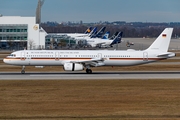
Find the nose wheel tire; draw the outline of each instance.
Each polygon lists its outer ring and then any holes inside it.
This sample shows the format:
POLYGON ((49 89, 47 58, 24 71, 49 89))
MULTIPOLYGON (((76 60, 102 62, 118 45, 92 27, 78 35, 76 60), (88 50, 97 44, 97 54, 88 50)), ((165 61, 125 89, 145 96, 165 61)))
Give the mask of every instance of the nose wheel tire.
POLYGON ((22 70, 21 73, 24 74, 25 74, 25 70, 22 70))
POLYGON ((25 66, 22 66, 21 74, 25 74, 25 66))
POLYGON ((89 74, 93 73, 92 72, 92 70, 90 69, 86 69, 86 73, 89 74))

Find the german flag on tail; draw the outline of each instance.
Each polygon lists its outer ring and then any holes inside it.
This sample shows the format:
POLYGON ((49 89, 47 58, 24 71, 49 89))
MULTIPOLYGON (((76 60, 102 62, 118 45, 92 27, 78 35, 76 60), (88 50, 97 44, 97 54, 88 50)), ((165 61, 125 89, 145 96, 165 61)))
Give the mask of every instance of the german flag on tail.
POLYGON ((162 34, 162 37, 165 38, 166 38, 167 35, 166 34, 162 34))

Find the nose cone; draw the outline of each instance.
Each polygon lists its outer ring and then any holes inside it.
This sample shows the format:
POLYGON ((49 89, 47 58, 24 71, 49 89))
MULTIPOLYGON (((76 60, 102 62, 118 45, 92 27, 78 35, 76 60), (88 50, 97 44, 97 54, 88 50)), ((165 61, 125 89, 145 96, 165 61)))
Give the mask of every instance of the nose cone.
POLYGON ((7 61, 6 57, 5 59, 4 57, 3 62, 6 63, 7 61))
POLYGON ((4 63, 9 64, 10 64, 10 60, 6 58, 4 58, 3 61, 4 63))

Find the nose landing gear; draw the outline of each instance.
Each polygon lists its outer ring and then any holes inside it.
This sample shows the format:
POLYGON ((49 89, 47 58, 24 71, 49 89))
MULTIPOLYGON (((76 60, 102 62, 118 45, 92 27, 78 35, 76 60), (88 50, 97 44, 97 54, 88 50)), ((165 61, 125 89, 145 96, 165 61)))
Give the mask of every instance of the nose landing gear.
POLYGON ((21 74, 25 74, 25 66, 22 66, 21 74))

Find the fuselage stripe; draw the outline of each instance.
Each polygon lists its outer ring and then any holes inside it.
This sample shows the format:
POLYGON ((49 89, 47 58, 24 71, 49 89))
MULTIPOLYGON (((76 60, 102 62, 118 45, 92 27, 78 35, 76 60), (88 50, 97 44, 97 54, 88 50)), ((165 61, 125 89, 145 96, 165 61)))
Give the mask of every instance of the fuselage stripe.
MULTIPOLYGON (((91 58, 5 58, 6 61, 6 59, 9 60, 91 60, 91 58)), ((148 60, 146 61, 151 60, 159 60, 168 59, 166 58, 146 58, 148 59, 144 58, 106 58, 103 60, 148 60)))

